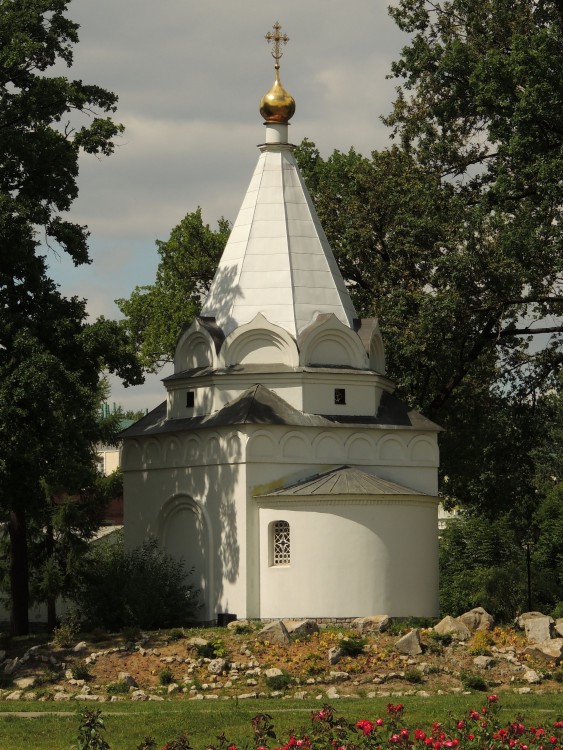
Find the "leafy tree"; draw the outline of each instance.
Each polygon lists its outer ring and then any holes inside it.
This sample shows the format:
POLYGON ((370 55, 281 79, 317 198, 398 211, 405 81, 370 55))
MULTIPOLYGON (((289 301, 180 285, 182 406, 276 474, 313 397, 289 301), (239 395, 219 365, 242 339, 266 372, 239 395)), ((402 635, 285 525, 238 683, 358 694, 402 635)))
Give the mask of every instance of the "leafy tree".
POLYGON ((143 367, 150 372, 157 372, 164 363, 172 360, 177 337, 185 323, 190 323, 199 312, 204 298, 209 288, 230 231, 229 222, 223 218, 218 220, 216 231, 203 224, 200 207, 195 212, 187 214, 173 230, 168 241, 156 240, 160 259, 155 284, 136 288, 129 299, 120 299, 116 301, 125 318, 125 325, 133 340, 138 341, 138 357, 143 367))
POLYGON ((64 218, 76 195, 79 152, 108 156, 114 149, 113 139, 123 129, 110 118, 118 97, 104 89, 60 76, 48 77, 45 71, 59 60, 70 66, 78 27, 64 15, 68 4, 63 0, 0 0, 0 146, 3 156, 0 166, 0 357, 0 515, 7 527, 10 545, 12 624, 16 634, 28 632, 28 521, 42 516, 45 500, 45 487, 64 487, 70 494, 82 490, 96 460, 94 447, 101 434, 97 416, 100 392, 100 374, 104 368, 117 373, 127 382, 140 382, 142 378, 123 327, 104 318, 87 324, 84 300, 63 298, 49 277, 39 241, 42 236, 48 247, 55 243, 78 264, 88 262, 87 229, 64 218))

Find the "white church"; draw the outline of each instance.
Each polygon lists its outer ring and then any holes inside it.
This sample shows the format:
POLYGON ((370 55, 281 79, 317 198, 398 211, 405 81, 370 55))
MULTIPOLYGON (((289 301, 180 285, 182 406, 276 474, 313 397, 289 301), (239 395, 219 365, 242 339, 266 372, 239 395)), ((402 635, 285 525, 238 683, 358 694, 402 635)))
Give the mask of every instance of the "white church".
POLYGON ((240 618, 294 618, 341 619, 379 614, 398 616, 438 616, 438 426, 394 397, 394 384, 385 376, 385 354, 377 319, 359 319, 288 143, 288 124, 296 105, 279 80, 280 44, 288 40, 277 23, 267 39, 274 42, 275 83, 259 104, 265 127, 259 158, 200 316, 178 336, 173 374, 165 379, 166 401, 122 434, 126 546, 135 547, 152 535, 167 552, 184 559, 203 600, 200 620, 211 621, 229 614, 240 618))

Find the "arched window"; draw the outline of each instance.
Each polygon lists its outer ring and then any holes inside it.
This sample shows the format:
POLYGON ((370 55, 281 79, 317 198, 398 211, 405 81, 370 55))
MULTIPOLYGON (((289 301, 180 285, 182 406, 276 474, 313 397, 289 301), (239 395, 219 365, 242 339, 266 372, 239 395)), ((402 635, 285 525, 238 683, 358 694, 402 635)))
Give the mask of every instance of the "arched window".
POLYGON ((287 521, 279 520, 271 523, 271 564, 274 566, 286 566, 290 564, 290 526, 287 521))

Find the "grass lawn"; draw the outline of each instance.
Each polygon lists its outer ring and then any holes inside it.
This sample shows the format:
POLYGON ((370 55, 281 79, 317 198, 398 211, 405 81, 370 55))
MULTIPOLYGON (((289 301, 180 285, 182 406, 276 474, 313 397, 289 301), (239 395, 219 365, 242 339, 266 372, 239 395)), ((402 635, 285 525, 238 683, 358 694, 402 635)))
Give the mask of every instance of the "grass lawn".
MULTIPOLYGON (((112 750, 134 750, 146 736, 155 737, 158 749, 184 731, 190 739, 194 750, 202 750, 224 732, 229 741, 241 747, 252 744, 251 718, 259 712, 271 714, 281 745, 287 739, 291 730, 307 730, 310 725, 310 712, 323 706, 321 701, 269 700, 168 701, 161 703, 137 703, 87 704, 86 709, 101 708, 106 727, 105 736, 112 750)), ((68 750, 77 733, 79 705, 66 703, 37 703, 27 702, 0 702, 0 750, 68 750), (13 715, 14 712, 38 712, 35 718, 13 715)), ((456 719, 466 717, 469 709, 479 709, 487 700, 482 692, 470 696, 448 695, 444 696, 365 699, 340 699, 333 702, 334 711, 350 720, 373 719, 385 715, 387 701, 403 702, 406 708, 403 724, 413 730, 417 726, 428 729, 434 721, 447 722, 450 715, 456 719)), ((546 726, 563 719, 563 698, 561 694, 535 695, 518 695, 503 692, 501 700, 501 719, 507 722, 519 717, 527 724, 546 726)))

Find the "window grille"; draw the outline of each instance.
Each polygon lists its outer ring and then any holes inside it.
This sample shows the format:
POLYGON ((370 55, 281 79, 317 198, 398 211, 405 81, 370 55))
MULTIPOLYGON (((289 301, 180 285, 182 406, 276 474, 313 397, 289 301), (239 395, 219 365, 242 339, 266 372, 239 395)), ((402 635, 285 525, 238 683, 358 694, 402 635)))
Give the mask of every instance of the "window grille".
POLYGON ((273 525, 273 564, 274 566, 290 564, 290 527, 288 521, 276 521, 273 525))

